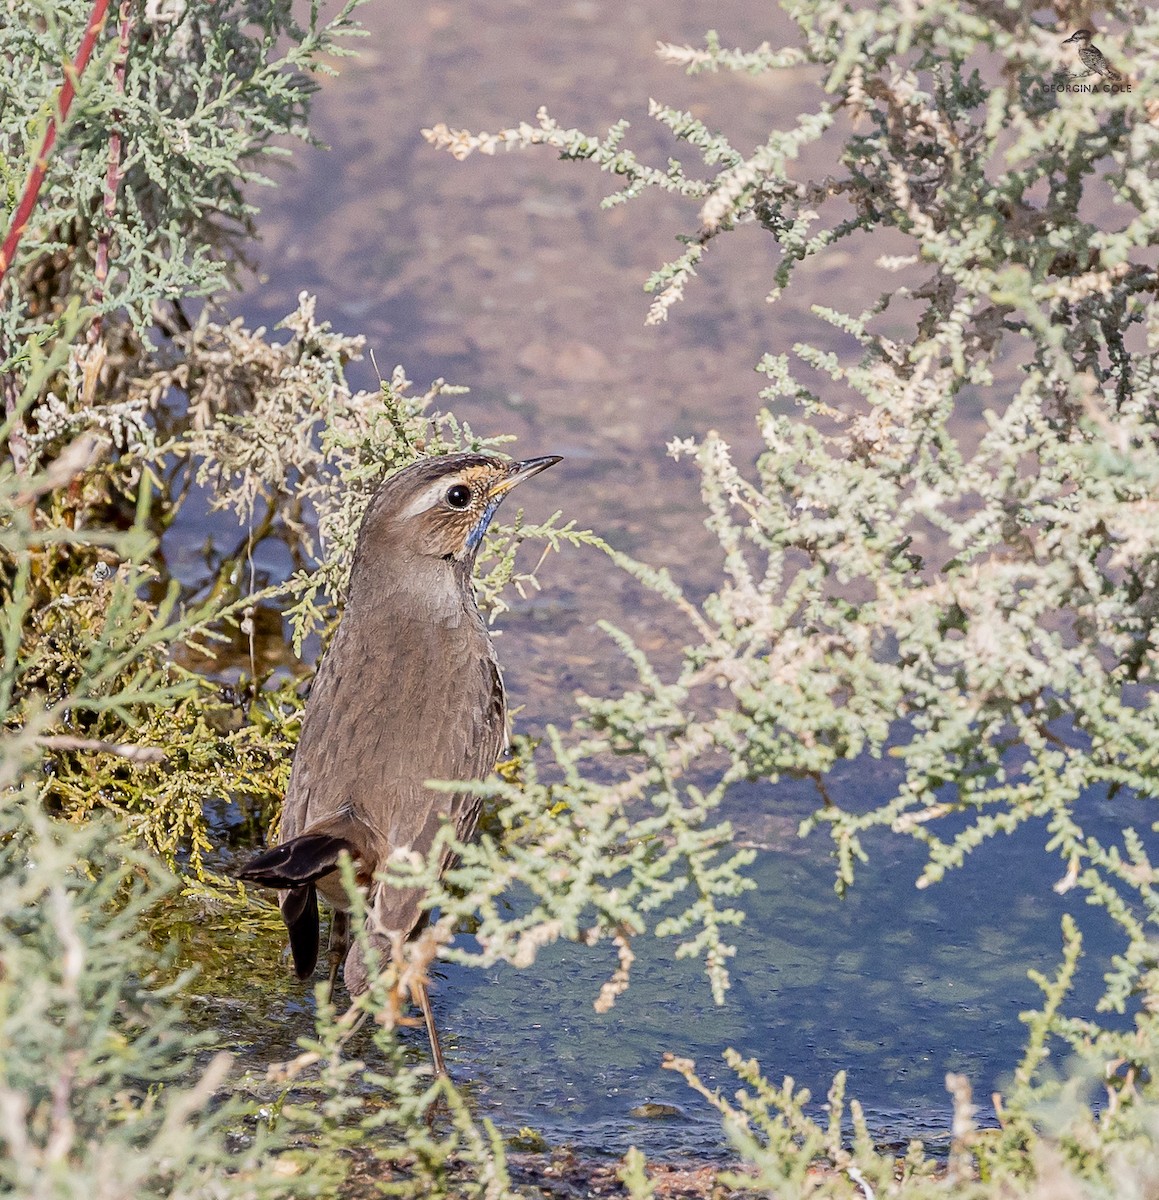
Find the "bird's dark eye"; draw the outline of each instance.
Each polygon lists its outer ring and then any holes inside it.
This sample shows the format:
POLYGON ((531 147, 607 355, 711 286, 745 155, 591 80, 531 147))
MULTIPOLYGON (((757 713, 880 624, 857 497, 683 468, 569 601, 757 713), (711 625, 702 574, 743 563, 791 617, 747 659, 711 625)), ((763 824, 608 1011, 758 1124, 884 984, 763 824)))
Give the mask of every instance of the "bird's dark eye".
POLYGON ((446 501, 452 507, 458 509, 465 509, 470 504, 471 498, 471 492, 469 488, 462 484, 456 484, 450 488, 446 494, 446 501))

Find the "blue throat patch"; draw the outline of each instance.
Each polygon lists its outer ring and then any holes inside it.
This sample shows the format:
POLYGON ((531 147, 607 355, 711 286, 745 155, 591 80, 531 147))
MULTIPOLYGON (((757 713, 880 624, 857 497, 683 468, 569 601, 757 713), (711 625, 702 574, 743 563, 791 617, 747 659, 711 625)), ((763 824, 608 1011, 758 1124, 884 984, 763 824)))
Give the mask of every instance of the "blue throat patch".
POLYGON ((467 547, 473 551, 477 549, 481 542, 493 517, 501 502, 502 495, 490 501, 482 513, 478 521, 471 531, 467 539, 467 547))

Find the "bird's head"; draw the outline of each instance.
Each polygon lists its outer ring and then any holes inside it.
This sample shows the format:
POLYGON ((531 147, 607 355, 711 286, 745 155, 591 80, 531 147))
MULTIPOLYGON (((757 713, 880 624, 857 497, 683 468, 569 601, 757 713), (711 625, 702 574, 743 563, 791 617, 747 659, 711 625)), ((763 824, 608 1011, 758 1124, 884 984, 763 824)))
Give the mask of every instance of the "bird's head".
POLYGON ((360 532, 357 556, 361 559, 367 552, 379 560, 422 559, 464 564, 469 571, 489 524, 505 496, 518 484, 560 461, 560 456, 550 455, 519 461, 496 455, 464 453, 421 459, 388 478, 371 501, 360 532))
POLYGON ((1081 45, 1088 45, 1092 40, 1094 35, 1092 31, 1087 29, 1080 29, 1073 34, 1062 43, 1064 45, 1072 43, 1078 43, 1081 45))

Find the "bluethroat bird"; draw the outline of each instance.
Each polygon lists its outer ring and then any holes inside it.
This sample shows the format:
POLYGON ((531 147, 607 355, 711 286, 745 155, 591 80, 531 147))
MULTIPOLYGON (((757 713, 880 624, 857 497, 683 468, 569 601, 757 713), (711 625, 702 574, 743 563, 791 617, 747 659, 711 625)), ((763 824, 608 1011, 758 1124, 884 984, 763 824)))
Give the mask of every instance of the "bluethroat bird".
MULTIPOLYGON (((317 673, 306 706, 283 810, 279 844, 252 859, 238 872, 239 878, 278 889, 296 974, 304 980, 314 972, 319 952, 319 893, 335 911, 331 929, 331 987, 343 956, 345 986, 354 997, 367 990, 367 968, 357 944, 349 945, 349 901, 338 871, 340 853, 348 852, 366 896, 368 939, 385 963, 394 940, 414 937, 426 923, 422 889, 390 885, 374 878, 395 854, 428 855, 441 824, 449 819, 460 842, 472 838, 481 806, 476 797, 427 789, 427 780, 472 781, 489 775, 506 744, 506 698, 492 643, 474 597, 471 572, 486 529, 504 497, 516 486, 561 460, 555 455, 516 461, 476 452, 424 458, 387 478, 371 500, 359 530, 343 617, 317 673)), ((446 1073, 425 982, 415 986, 413 997, 423 1011, 436 1072, 446 1073)))

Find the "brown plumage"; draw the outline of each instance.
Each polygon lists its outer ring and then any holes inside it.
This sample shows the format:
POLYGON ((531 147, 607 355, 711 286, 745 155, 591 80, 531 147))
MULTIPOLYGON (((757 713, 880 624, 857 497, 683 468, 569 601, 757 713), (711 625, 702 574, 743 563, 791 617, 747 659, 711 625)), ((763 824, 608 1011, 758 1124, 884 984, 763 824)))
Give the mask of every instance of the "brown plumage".
MULTIPOLYGON (((473 836, 480 806, 473 796, 428 790, 425 780, 479 780, 489 774, 506 743, 506 712, 503 686, 488 633, 473 597, 472 568, 487 525, 507 491, 560 460, 555 455, 518 462, 473 452, 421 460, 386 479, 370 503, 360 528, 343 617, 310 692, 284 806, 279 845, 248 862, 238 877, 278 889, 298 977, 305 979, 315 970, 319 946, 318 893, 335 909, 336 953, 346 950, 344 913, 350 907, 336 867, 342 850, 349 852, 367 894, 369 938, 384 959, 389 956, 392 934, 411 937, 425 924, 421 890, 388 886, 372 879, 394 854, 411 851, 426 856, 444 819, 452 821, 460 841, 473 836)), ((344 979, 352 996, 367 990, 367 968, 355 943, 345 956, 344 979)), ((416 997, 425 1015, 437 1070, 444 1068, 424 987, 416 997)))

